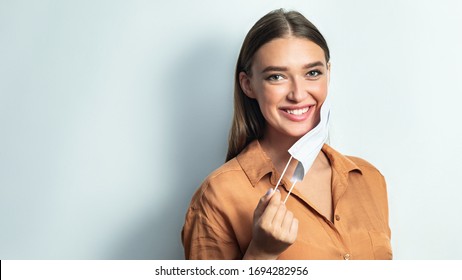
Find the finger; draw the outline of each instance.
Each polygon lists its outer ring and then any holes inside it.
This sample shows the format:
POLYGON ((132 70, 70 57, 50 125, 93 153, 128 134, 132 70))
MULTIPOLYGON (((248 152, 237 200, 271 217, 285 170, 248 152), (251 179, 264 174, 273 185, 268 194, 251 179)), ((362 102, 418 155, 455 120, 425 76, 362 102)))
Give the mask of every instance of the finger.
POLYGON ((278 190, 274 192, 273 192, 272 196, 262 214, 261 217, 264 220, 268 220, 270 224, 273 221, 274 217, 278 210, 279 206, 281 203, 281 195, 279 191, 278 190))
POLYGON ((289 233, 289 241, 290 243, 294 243, 298 234, 298 228, 299 222, 297 218, 293 218, 289 233))
POLYGON ((280 202, 277 211, 274 216, 272 221, 272 225, 275 227, 282 227, 282 224, 284 220, 284 218, 288 210, 287 209, 284 203, 280 202))
POLYGON ((274 193, 274 189, 270 188, 265 195, 261 197, 256 208, 254 212, 254 217, 259 217, 262 215, 266 208, 270 200, 274 193))
POLYGON ((281 227, 283 230, 283 231, 287 232, 287 234, 288 236, 294 219, 293 213, 291 211, 287 210, 284 217, 282 222, 281 227))

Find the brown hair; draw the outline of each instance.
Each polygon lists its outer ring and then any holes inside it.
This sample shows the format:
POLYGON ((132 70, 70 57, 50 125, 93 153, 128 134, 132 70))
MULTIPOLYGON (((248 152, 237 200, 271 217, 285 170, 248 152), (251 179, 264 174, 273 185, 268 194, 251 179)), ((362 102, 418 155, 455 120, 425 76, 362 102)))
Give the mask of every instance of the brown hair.
POLYGON ((274 39, 292 36, 301 38, 305 38, 313 42, 323 49, 327 63, 329 61, 330 55, 327 43, 322 35, 316 27, 300 13, 296 11, 286 11, 279 9, 270 12, 257 21, 249 31, 243 42, 237 62, 235 73, 234 94, 234 114, 229 136, 228 153, 227 151, 226 162, 239 154, 251 141, 262 138, 265 126, 265 120, 261 112, 257 101, 245 95, 240 85, 239 78, 239 73, 244 72, 250 76, 253 57, 260 47, 274 39))

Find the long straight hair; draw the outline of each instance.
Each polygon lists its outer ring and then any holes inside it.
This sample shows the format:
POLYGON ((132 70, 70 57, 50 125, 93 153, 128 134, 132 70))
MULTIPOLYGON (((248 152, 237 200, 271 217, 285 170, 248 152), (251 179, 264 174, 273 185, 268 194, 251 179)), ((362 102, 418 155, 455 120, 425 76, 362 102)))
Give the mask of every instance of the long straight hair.
POLYGON ((245 95, 240 85, 239 78, 239 74, 243 72, 250 76, 252 75, 251 70, 253 57, 260 47, 274 39, 292 36, 300 38, 305 38, 316 44, 323 49, 325 56, 326 62, 329 62, 330 55, 326 40, 315 26, 300 13, 296 11, 286 11, 279 9, 270 12, 257 21, 254 26, 250 29, 243 42, 237 62, 235 71, 234 94, 234 113, 228 141, 228 149, 226 161, 230 160, 240 153, 251 141, 262 138, 265 128, 266 122, 255 99, 252 99, 245 95))

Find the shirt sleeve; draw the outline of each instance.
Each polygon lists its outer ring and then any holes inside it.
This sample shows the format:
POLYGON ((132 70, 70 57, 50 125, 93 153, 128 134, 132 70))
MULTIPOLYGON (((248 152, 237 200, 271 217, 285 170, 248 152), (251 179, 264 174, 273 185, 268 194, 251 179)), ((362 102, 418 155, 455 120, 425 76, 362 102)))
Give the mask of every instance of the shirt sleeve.
POLYGON ((189 208, 186 216, 186 220, 182 232, 182 240, 186 259, 202 260, 209 259, 219 260, 234 259, 239 259, 243 257, 236 242, 232 237, 230 233, 220 229, 216 223, 212 221, 198 209, 189 208))
POLYGON ((381 199, 382 204, 382 208, 384 213, 385 221, 385 223, 387 227, 387 233, 390 240, 391 240, 391 230, 389 226, 389 213, 388 196, 386 180, 382 174, 380 174, 381 179, 381 183, 383 192, 382 201, 381 199))

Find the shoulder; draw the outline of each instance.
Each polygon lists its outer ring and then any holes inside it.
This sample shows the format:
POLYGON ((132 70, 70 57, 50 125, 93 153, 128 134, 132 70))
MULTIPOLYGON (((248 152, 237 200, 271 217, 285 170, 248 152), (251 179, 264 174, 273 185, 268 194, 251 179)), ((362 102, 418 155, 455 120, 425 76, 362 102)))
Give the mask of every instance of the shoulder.
POLYGON ((323 150, 328 156, 331 162, 332 168, 336 170, 340 174, 348 174, 347 176, 351 183, 360 186, 383 186, 380 188, 386 188, 385 178, 384 177, 377 167, 368 161, 362 158, 357 156, 345 155, 337 151, 328 145, 324 145, 323 150))
POLYGON ((382 173, 381 173, 377 167, 368 161, 362 158, 355 156, 346 155, 345 157, 354 163, 362 172, 366 172, 370 173, 371 172, 383 177, 382 173))
POLYGON ((229 176, 234 176, 239 173, 243 172, 243 170, 236 158, 234 158, 226 162, 218 168, 213 171, 205 178, 204 182, 216 181, 217 180, 224 179, 229 176))
POLYGON ((369 175, 374 174, 378 176, 383 176, 379 170, 373 164, 366 160, 360 157, 348 155, 341 153, 330 146, 326 144, 323 146, 323 150, 326 154, 331 162, 331 165, 336 169, 342 173, 348 173, 353 171, 357 171, 361 174, 365 175, 369 175))
POLYGON ((236 158, 233 158, 209 174, 204 180, 201 187, 205 192, 213 189, 228 188, 237 183, 248 182, 245 172, 240 164, 236 158))
POLYGON ((360 172, 349 172, 349 179, 352 183, 362 187, 363 188, 369 188, 375 192, 379 191, 380 193, 384 191, 386 192, 387 187, 386 185, 386 181, 384 176, 375 165, 372 164, 368 161, 362 158, 355 156, 344 156, 356 165, 359 171, 360 172))
POLYGON ((223 201, 223 198, 228 198, 238 188, 245 184, 249 184, 248 180, 242 168, 236 158, 233 158, 209 174, 204 180, 193 196, 190 207, 194 209, 201 208, 205 206, 218 205, 223 201))

